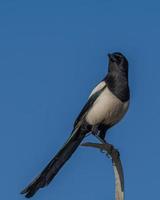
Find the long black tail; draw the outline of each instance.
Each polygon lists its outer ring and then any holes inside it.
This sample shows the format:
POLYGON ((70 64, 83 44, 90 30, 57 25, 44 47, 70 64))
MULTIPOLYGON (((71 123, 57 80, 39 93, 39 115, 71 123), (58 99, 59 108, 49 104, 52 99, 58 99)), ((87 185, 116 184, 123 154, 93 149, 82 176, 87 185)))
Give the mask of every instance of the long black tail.
POLYGON ((69 139, 68 140, 61 149, 55 156, 48 164, 45 168, 40 174, 40 175, 33 180, 21 193, 21 194, 25 194, 25 197, 29 198, 33 196, 37 191, 40 188, 44 187, 50 183, 51 181, 56 175, 61 168, 70 157, 77 148, 85 136, 85 133, 80 130, 80 128, 75 128, 72 133, 69 139))

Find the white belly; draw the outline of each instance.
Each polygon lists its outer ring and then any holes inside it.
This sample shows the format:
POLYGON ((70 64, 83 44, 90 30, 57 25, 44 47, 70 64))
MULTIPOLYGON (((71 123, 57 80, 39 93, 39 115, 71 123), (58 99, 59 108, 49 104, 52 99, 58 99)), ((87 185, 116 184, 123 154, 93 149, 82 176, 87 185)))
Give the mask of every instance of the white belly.
POLYGON ((108 88, 105 88, 105 89, 97 99, 93 105, 93 106, 89 111, 86 116, 86 119, 88 123, 92 125, 96 125, 100 123, 108 124, 114 124, 118 122, 123 117, 126 112, 128 108, 129 102, 125 102, 125 103, 121 101, 114 95, 111 92, 108 88))

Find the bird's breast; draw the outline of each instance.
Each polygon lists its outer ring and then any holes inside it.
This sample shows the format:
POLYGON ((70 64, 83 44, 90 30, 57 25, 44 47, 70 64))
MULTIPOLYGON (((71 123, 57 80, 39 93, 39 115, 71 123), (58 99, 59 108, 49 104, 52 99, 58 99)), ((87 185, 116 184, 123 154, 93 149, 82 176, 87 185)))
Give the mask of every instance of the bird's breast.
POLYGON ((123 102, 121 101, 106 87, 104 91, 102 92, 93 105, 89 111, 86 116, 86 120, 89 124, 94 125, 98 125, 96 124, 103 123, 109 125, 117 123, 123 117, 126 112, 128 108, 129 102, 123 102))

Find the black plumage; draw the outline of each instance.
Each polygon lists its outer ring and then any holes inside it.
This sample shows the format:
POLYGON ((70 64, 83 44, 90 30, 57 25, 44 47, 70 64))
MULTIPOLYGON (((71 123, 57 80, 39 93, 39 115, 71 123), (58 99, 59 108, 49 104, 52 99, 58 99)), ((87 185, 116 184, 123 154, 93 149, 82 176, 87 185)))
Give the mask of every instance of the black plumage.
POLYGON ((98 135, 102 142, 105 142, 105 137, 106 131, 119 121, 124 115, 128 108, 129 95, 128 76, 128 62, 126 58, 121 53, 115 52, 117 53, 109 54, 109 62, 108 73, 104 79, 98 84, 91 94, 87 102, 80 113, 75 121, 73 130, 69 138, 65 144, 53 158, 39 175, 20 193, 25 194, 25 197, 30 198, 36 193, 38 189, 44 187, 49 184, 56 175, 61 168, 65 163, 71 156, 80 144, 86 134, 90 132, 98 135), (108 105, 106 101, 110 102, 108 105))

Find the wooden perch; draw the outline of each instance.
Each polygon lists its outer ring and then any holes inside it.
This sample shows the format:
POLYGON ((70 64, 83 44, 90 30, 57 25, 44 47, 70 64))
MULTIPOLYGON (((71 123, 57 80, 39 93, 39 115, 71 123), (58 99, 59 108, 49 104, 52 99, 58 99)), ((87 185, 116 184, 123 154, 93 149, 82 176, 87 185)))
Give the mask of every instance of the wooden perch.
POLYGON ((114 171, 115 179, 115 200, 124 200, 124 177, 122 165, 120 158, 120 155, 117 149, 113 148, 115 147, 107 143, 105 144, 94 143, 89 142, 81 144, 81 146, 90 147, 98 148, 99 149, 103 151, 105 150, 110 156, 112 159, 112 163, 114 171))

